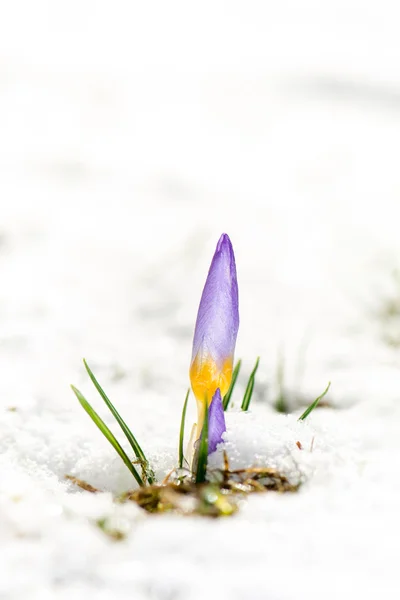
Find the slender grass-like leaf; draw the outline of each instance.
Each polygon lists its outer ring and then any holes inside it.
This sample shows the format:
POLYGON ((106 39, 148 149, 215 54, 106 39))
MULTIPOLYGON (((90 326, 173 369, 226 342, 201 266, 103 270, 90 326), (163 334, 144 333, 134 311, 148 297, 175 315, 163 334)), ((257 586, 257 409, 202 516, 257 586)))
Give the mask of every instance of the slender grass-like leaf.
POLYGON ((289 413, 289 409, 287 400, 284 389, 284 360, 282 350, 278 354, 277 366, 276 371, 276 383, 278 392, 275 401, 274 406, 276 411, 285 414, 289 413))
POLYGON ((257 357, 257 359, 253 370, 250 375, 243 399, 241 407, 243 411, 247 411, 249 407, 251 400, 253 392, 255 380, 255 376, 258 368, 260 357, 257 357))
POLYGON ((153 484, 155 480, 154 472, 149 468, 149 464, 143 451, 137 440, 108 397, 98 382, 92 371, 88 365, 85 359, 83 359, 84 366, 89 376, 97 390, 109 409, 120 426, 136 456, 142 464, 145 476, 149 484, 153 484))
POLYGON ((182 469, 183 467, 183 463, 184 457, 183 448, 184 438, 185 424, 186 412, 188 400, 190 392, 190 389, 188 389, 184 403, 182 412, 180 429, 179 442, 179 468, 182 469))
POLYGON ((140 486, 144 485, 143 481, 127 455, 111 431, 98 414, 97 414, 78 389, 71 385, 71 387, 81 405, 96 425, 116 451, 132 474, 140 486))
POLYGON ((196 475, 195 479, 196 483, 202 483, 206 481, 206 476, 208 457, 208 414, 209 410, 207 401, 205 401, 205 415, 203 428, 201 437, 200 438, 197 466, 196 475))
POLYGON ((228 390, 223 399, 223 405, 224 411, 226 411, 228 407, 236 382, 241 366, 241 360, 238 360, 238 361, 233 371, 232 376, 231 383, 228 390))
POLYGON ((301 421, 305 420, 309 415, 316 407, 321 399, 326 395, 330 387, 331 383, 332 382, 329 382, 324 392, 307 408, 299 418, 298 420, 301 421))
POLYGON ((289 410, 287 406, 287 401, 285 395, 284 395, 281 390, 276 398, 274 406, 276 411, 280 413, 287 414, 288 414, 289 410))
POLYGON ((89 376, 96 388, 100 395, 115 418, 120 426, 137 457, 145 459, 145 456, 143 451, 136 439, 104 391, 102 387, 101 387, 85 359, 83 359, 84 365, 89 376))

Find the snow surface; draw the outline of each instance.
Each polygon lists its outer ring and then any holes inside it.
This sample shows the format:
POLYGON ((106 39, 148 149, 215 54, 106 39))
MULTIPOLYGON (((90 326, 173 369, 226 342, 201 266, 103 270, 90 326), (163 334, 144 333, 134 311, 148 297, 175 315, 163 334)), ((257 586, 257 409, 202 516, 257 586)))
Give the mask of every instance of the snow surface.
MULTIPOLYGON (((294 2, 177 2, 13 1, 3 7, 0 28, 0 508, 1 600, 92 599, 199 600, 205 598, 266 600, 398 598, 400 403, 399 350, 385 346, 377 313, 388 296, 396 294, 391 273, 399 266, 400 134, 399 12, 397 2, 294 2), (236 355, 244 359, 241 390, 258 354, 262 357, 252 414, 229 413, 226 443, 233 464, 268 464, 301 471, 306 481, 297 495, 252 495, 234 518, 216 520, 147 515, 134 505, 114 506, 111 495, 134 486, 130 474, 78 405, 68 385, 75 383, 108 421, 112 422, 85 373, 80 359, 84 355, 151 458, 160 478, 175 464, 180 413, 187 386, 192 334, 200 295, 215 244, 223 230, 230 234, 237 256, 241 321, 236 355), (294 412, 288 417, 274 412, 278 357, 283 357, 286 393, 294 412), (326 399, 333 407, 316 410, 305 424, 296 422, 302 407, 321 393, 329 380, 333 383, 326 399), (93 524, 97 518, 107 518, 127 534, 125 541, 114 543, 93 524), (63 477, 72 474, 106 491, 98 496, 79 491, 63 477)), ((188 410, 188 425, 195 419, 194 400, 188 410)))

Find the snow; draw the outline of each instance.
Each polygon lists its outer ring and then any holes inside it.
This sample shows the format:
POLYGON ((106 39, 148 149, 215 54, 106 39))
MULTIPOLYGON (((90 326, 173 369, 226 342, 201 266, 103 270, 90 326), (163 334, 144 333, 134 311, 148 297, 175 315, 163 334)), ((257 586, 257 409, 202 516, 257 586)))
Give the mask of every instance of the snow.
MULTIPOLYGON (((400 99, 398 7, 396 2, 265 2, 161 3, 71 1, 66 4, 44 1, 7 3, 0 24, 0 506, 1 600, 74 598, 156 600, 216 598, 263 600, 398 598, 399 481, 396 468, 399 451, 400 387, 399 350, 383 343, 389 326, 376 317, 385 300, 398 294, 392 275, 398 265, 400 99), (296 495, 255 494, 244 501, 237 516, 218 520, 147 515, 134 505, 115 505, 111 496, 133 487, 132 477, 76 401, 68 385, 74 382, 112 427, 113 422, 86 375, 80 358, 85 358, 149 455, 160 479, 176 464, 180 414, 187 387, 192 333, 202 287, 218 236, 228 231, 235 248, 239 282, 241 323, 236 354, 244 360, 239 393, 259 354, 261 360, 251 414, 228 413, 226 446, 233 465, 265 464, 301 474, 304 484, 296 495), (274 412, 279 356, 283 359, 285 392, 293 414, 286 416, 274 412), (332 382, 327 398, 332 407, 317 409, 304 424, 296 421, 303 408, 325 389, 332 382), (64 478, 70 473, 105 491, 97 496, 80 491, 64 478), (124 541, 113 542, 94 523, 102 518, 126 534, 124 541)), ((188 431, 195 418, 195 401, 188 408, 188 431)))

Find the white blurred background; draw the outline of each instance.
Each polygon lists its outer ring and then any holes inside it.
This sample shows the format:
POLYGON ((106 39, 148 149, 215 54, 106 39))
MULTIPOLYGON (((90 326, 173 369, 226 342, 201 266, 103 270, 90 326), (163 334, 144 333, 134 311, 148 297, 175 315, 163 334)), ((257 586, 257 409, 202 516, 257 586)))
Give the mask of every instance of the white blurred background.
POLYGON ((399 12, 397 2, 231 2, 109 2, 83 0, 66 2, 11 2, 1 7, 0 30, 0 388, 3 403, 20 406, 65 405, 70 394, 66 384, 81 372, 80 356, 90 358, 110 381, 127 374, 141 392, 153 385, 163 396, 181 395, 186 386, 192 331, 201 290, 216 241, 223 230, 230 234, 236 251, 241 299, 241 326, 237 351, 250 365, 261 354, 260 378, 270 390, 279 352, 284 356, 289 387, 297 385, 296 368, 303 347, 307 345, 303 385, 319 392, 334 377, 339 401, 357 398, 356 370, 364 377, 370 361, 386 350, 376 341, 371 316, 398 263, 400 64, 399 12))

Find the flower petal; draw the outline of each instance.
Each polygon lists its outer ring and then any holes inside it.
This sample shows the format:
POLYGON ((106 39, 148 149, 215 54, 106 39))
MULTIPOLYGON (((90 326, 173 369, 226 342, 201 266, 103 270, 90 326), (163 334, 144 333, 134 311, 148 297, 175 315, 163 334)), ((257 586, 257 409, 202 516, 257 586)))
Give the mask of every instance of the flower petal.
POLYGON ((218 242, 203 291, 198 312, 194 335, 192 357, 190 373, 193 390, 198 400, 203 402, 206 395, 210 399, 214 394, 218 386, 222 394, 226 393, 231 380, 234 352, 239 324, 238 301, 238 290, 235 259, 231 242, 227 234, 223 234, 218 242))
POLYGON ((218 388, 215 393, 209 408, 208 427, 208 453, 211 454, 216 450, 218 444, 222 442, 222 436, 226 429, 225 418, 221 394, 219 388, 218 388))

